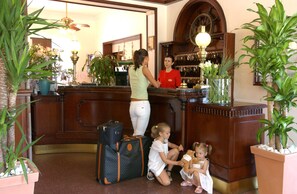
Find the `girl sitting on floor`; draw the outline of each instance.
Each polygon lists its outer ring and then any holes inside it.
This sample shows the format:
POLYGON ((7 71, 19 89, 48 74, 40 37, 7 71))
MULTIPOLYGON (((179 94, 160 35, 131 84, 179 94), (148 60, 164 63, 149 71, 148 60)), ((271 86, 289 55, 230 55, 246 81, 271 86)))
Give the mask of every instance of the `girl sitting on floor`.
POLYGON ((168 141, 170 134, 170 128, 168 124, 164 123, 160 123, 152 127, 151 131, 151 135, 154 140, 149 153, 148 170, 147 178, 150 180, 154 180, 154 175, 160 183, 165 186, 170 185, 170 181, 172 181, 171 175, 171 171, 174 165, 184 166, 182 161, 176 161, 179 155, 179 151, 183 151, 183 145, 178 146, 168 141), (165 165, 168 165, 167 170, 165 170, 165 165), (168 147, 172 149, 168 151, 168 147))
POLYGON ((180 173, 184 181, 181 184, 181 186, 190 186, 194 185, 196 186, 195 193, 202 193, 203 190, 207 191, 208 193, 212 193, 213 191, 213 181, 210 175, 209 170, 209 162, 206 156, 211 154, 212 147, 209 145, 205 143, 201 143, 195 142, 193 145, 193 150, 195 151, 195 155, 198 160, 197 163, 194 163, 190 164, 190 168, 187 174, 183 169, 180 171, 180 173))

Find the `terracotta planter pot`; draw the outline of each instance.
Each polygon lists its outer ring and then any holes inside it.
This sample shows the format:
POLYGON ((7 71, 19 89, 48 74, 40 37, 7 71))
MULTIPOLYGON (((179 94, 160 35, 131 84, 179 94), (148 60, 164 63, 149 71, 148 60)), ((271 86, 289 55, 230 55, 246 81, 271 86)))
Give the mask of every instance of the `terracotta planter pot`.
POLYGON ((258 188, 259 194, 290 194, 297 193, 297 175, 296 171, 297 157, 297 153, 286 155, 279 154, 270 152, 262 149, 257 148, 257 146, 251 146, 251 152, 254 154, 256 163, 256 170, 258 182, 258 188))
POLYGON ((0 178, 0 193, 3 194, 34 194, 34 190, 35 182, 37 182, 39 177, 39 171, 35 168, 29 165, 33 172, 33 173, 28 174, 28 183, 26 183, 26 181, 23 175, 13 176, 5 178, 0 178))

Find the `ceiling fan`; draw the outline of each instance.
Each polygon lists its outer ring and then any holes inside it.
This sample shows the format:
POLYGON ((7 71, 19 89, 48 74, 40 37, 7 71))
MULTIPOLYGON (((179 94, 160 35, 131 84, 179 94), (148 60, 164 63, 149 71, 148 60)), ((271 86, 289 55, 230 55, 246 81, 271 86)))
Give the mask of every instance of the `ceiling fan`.
POLYGON ((64 24, 66 29, 71 29, 77 31, 79 31, 81 27, 90 27, 90 25, 86 24, 84 24, 74 23, 74 19, 73 21, 72 19, 68 17, 68 5, 66 1, 66 17, 62 18, 61 21, 62 23, 63 21, 63 26, 64 24))

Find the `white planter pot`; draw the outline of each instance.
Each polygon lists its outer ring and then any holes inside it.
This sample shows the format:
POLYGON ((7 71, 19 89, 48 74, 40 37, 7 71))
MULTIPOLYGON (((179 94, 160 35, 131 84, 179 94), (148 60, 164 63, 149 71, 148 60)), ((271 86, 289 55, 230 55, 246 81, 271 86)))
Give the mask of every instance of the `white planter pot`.
POLYGON ((34 190, 35 182, 37 182, 39 177, 39 172, 37 168, 33 168, 33 167, 29 165, 30 169, 34 172, 28 174, 28 184, 26 181, 24 176, 22 175, 13 176, 4 178, 0 178, 0 193, 3 194, 34 194, 34 190))

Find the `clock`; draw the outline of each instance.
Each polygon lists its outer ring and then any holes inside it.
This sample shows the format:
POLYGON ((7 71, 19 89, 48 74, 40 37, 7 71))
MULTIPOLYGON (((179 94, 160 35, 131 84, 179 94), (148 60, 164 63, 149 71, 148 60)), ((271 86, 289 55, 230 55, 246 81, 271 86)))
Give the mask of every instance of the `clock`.
POLYGON ((189 34, 189 40, 190 40, 192 44, 196 46, 195 38, 197 34, 201 31, 201 26, 205 26, 205 31, 210 34, 212 34, 213 31, 214 19, 212 15, 208 13, 201 13, 195 18, 191 24, 189 34))

